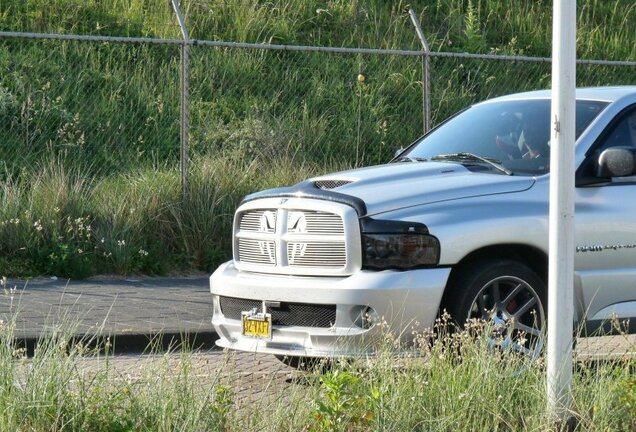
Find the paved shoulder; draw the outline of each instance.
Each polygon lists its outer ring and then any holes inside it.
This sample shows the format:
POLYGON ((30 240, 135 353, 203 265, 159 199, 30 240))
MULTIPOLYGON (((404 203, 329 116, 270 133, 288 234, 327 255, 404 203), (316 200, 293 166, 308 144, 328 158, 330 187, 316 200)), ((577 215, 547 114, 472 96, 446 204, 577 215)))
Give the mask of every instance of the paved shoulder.
POLYGON ((82 335, 145 336, 198 334, 210 336, 213 331, 211 323, 212 303, 206 276, 190 277, 148 278, 112 278, 100 277, 80 281, 38 278, 30 280, 8 280, 0 294, 0 318, 6 322, 15 321, 17 338, 37 338, 61 325, 67 330, 78 335, 82 335))

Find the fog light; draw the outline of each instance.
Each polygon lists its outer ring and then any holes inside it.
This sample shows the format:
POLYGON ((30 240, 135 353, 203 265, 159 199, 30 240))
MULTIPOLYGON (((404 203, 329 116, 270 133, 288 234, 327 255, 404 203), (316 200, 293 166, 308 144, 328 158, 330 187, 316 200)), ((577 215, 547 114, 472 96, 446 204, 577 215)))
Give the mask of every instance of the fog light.
POLYGON ((365 330, 368 330, 374 327, 379 321, 379 316, 376 311, 372 308, 368 306, 358 306, 352 309, 352 318, 354 325, 365 330))

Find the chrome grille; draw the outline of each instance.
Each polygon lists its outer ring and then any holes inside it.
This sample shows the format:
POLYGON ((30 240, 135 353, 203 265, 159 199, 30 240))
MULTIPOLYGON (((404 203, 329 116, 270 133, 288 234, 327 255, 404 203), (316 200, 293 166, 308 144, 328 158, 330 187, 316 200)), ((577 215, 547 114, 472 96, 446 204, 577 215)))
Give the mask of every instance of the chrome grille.
POLYGON ((238 246, 239 258, 241 261, 271 266, 276 265, 276 247, 274 241, 268 241, 240 238, 238 241, 238 246))
POLYGON ((300 232, 298 233, 335 235, 344 235, 344 228, 342 219, 337 215, 325 212, 315 211, 293 211, 288 213, 288 231, 291 233, 300 232), (303 227, 298 231, 298 224, 299 216, 303 216, 305 222, 303 227))
POLYGON ((256 232, 275 232, 277 214, 275 209, 264 209, 262 210, 258 210, 242 214, 239 225, 241 231, 256 232))
MULTIPOLYGON (((357 230, 358 224, 354 210, 332 203, 318 203, 309 200, 308 208, 303 208, 304 200, 291 199, 299 202, 298 206, 291 205, 286 197, 274 201, 281 208, 272 208, 271 203, 274 199, 266 199, 263 208, 257 207, 252 203, 247 204, 245 209, 240 208, 236 215, 235 222, 234 258, 239 270, 292 275, 309 275, 316 274, 335 275, 350 274, 353 265, 347 243, 352 236, 350 229, 357 230)), ((351 250, 356 251, 359 244, 357 240, 351 250)))
POLYGON ((344 241, 337 243, 323 243, 291 242, 287 244, 288 261, 290 266, 309 267, 323 267, 338 268, 346 266, 346 254, 344 241))
MULTIPOLYGON (((281 302, 280 307, 274 308, 268 308, 268 312, 272 314, 272 324, 280 326, 298 326, 327 328, 331 327, 335 323, 336 313, 336 305, 331 305, 281 302)), ((242 311, 249 311, 255 308, 260 312, 262 309, 262 302, 258 300, 220 296, 220 303, 221 311, 225 317, 229 319, 240 320, 242 311)))

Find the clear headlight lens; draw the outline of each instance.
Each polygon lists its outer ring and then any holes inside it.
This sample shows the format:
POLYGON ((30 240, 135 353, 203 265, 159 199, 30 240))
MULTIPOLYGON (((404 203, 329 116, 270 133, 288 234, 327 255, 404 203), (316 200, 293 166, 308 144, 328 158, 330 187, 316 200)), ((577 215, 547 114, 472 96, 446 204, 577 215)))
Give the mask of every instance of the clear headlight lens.
POLYGON ((419 267, 430 267, 439 264, 440 248, 438 239, 428 234, 416 233, 404 233, 402 234, 362 234, 363 258, 363 268, 370 269, 407 269, 419 267))

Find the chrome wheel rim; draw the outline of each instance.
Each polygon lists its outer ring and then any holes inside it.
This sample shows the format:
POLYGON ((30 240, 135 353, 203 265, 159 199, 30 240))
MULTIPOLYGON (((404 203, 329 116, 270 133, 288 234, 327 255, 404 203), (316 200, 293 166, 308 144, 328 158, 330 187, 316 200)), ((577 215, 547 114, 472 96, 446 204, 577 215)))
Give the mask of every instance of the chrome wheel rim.
POLYGON ((505 350, 512 350, 534 358, 540 354, 544 343, 545 319, 543 306, 539 296, 532 286, 522 279, 512 276, 501 276, 488 282, 480 289, 471 306, 467 317, 469 321, 474 320, 485 322, 487 326, 492 326, 488 332, 488 347, 498 347, 505 350))

